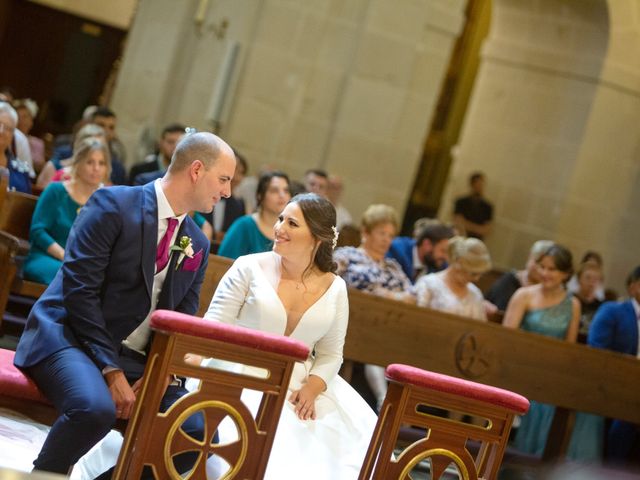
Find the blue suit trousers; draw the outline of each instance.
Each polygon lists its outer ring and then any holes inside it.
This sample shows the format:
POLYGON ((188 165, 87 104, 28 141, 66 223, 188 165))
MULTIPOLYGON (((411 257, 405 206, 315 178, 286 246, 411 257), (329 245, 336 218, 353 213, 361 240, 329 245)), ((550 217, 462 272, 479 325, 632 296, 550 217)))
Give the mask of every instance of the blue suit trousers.
MULTIPOLYGON (((95 364, 82 350, 72 347, 56 352, 37 364, 27 369, 27 373, 31 376, 43 393, 53 404, 60 415, 53 425, 38 456, 34 462, 34 469, 67 474, 72 466, 110 431, 116 420, 115 405, 102 374, 95 364)), ((204 438, 204 420, 200 414, 195 414, 185 421, 182 428, 186 433, 199 440, 204 438)), ((182 387, 173 385, 168 387, 161 403, 161 411, 165 411, 188 391, 182 387)), ((197 457, 195 453, 180 455, 174 459, 176 469, 180 472, 186 472, 192 467, 197 457)), ((127 374, 129 381, 135 380, 133 375, 127 374)), ((139 372, 143 371, 143 365, 140 365, 139 372)))

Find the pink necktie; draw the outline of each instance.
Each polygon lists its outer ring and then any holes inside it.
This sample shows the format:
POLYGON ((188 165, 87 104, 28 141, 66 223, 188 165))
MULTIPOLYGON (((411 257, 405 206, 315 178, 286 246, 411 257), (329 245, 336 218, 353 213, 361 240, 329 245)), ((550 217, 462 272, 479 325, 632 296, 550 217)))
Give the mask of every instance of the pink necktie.
POLYGON ((178 224, 178 220, 175 218, 168 218, 168 226, 167 230, 165 234, 158 245, 157 249, 156 260, 156 272, 162 271, 166 266, 169 260, 169 253, 171 239, 175 230, 175 229, 178 224))

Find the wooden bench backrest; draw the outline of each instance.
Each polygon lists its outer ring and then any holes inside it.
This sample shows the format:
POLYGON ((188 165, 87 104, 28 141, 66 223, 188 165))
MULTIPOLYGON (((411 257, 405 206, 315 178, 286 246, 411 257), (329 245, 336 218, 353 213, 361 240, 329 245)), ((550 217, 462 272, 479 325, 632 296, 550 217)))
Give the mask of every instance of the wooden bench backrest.
POLYGON ((233 263, 233 260, 223 257, 215 255, 210 255, 209 260, 208 267, 206 271, 204 280, 201 288, 199 300, 199 309, 196 315, 200 317, 203 317, 208 308, 216 288, 222 277, 233 263))
MULTIPOLYGON (((633 379, 640 378, 640 363, 636 358, 563 341, 518 330, 512 330, 496 324, 482 322, 377 297, 354 290, 349 290, 350 313, 349 324, 344 351, 345 358, 384 366, 393 363, 402 363, 511 390, 532 399, 580 411, 591 412, 640 424, 640 389, 629 386, 633 379)), ((211 255, 206 278, 200 296, 200 314, 206 311, 218 281, 231 264, 230 260, 211 255)))
POLYGON ((0 213, 0 229, 22 239, 28 239, 31 220, 37 201, 38 197, 25 193, 13 191, 8 191, 0 213))

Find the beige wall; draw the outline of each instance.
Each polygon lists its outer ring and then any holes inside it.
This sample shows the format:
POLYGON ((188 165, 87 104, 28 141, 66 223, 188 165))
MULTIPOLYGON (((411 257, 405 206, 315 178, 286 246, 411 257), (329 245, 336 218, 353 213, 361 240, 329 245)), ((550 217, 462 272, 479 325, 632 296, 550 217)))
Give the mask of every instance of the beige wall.
POLYGON ((372 202, 387 202, 403 212, 452 47, 463 26, 465 0, 330 0, 307 2, 268 0, 209 2, 204 28, 198 30, 193 21, 199 1, 141 0, 131 32, 113 104, 119 116, 120 134, 131 151, 140 139, 169 121, 178 120, 203 128, 211 128, 207 116, 227 50, 232 42, 239 42, 240 54, 232 88, 226 102, 220 133, 247 156, 254 172, 264 163, 287 170, 293 178, 300 178, 307 168, 320 167, 344 176, 347 186, 344 202, 356 217, 372 202), (216 37, 210 27, 227 18, 230 25, 223 40, 216 37))
POLYGON ((639 262, 640 219, 632 207, 639 194, 638 161, 640 150, 640 91, 640 3, 634 0, 539 1, 535 2, 495 0, 491 30, 483 50, 482 63, 462 135, 455 153, 455 163, 443 201, 441 215, 448 216, 453 198, 465 191, 468 173, 483 170, 488 176, 488 195, 496 206, 495 228, 487 242, 498 266, 506 267, 522 265, 529 247, 535 239, 548 238, 565 243, 578 258, 589 248, 603 253, 609 280, 622 291, 622 277, 639 262))
POLYGON ((43 5, 102 23, 125 30, 129 28, 133 17, 138 0, 34 0, 30 0, 43 5))
MULTIPOLYGON (((177 120, 201 128, 211 128, 209 117, 229 46, 237 43, 240 54, 221 117, 221 134, 247 155, 254 172, 264 163, 284 169, 297 179, 309 167, 323 167, 346 178, 345 202, 356 218, 372 202, 386 202, 404 211, 450 53, 463 25, 464 0, 328 0, 309 2, 270 0, 205 2, 201 26, 196 25, 199 0, 141 0, 132 28, 113 104, 119 116, 120 132, 131 154, 142 139, 155 135, 164 123, 177 120), (229 21, 227 30, 219 36, 223 19, 229 21)), ((640 197, 638 162, 640 146, 640 5, 636 0, 494 0, 490 34, 483 48, 481 65, 442 204, 441 216, 449 216, 453 198, 465 191, 467 174, 479 169, 488 173, 488 195, 496 205, 495 229, 488 241, 497 266, 521 266, 532 241, 546 237, 567 243, 578 257, 589 247, 604 253, 609 280, 619 289, 625 272, 639 261, 640 219, 633 208, 640 197)))

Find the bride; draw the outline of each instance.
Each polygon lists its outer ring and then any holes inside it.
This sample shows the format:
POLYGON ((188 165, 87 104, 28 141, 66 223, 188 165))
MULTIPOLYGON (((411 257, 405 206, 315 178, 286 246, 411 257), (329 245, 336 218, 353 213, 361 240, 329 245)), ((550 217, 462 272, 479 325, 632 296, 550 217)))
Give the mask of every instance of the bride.
MULTIPOLYGON (((303 194, 295 197, 288 203, 275 225, 274 251, 239 257, 220 281, 205 318, 292 337, 308 345, 313 354, 307 361, 295 365, 289 387, 288 398, 281 415, 265 476, 266 480, 301 478, 312 480, 354 480, 358 477, 377 419, 372 409, 337 373, 342 363, 342 352, 348 321, 348 302, 345 281, 333 273, 336 267, 331 255, 337 238, 335 209, 328 200, 313 194, 303 194)), ((75 465, 72 478, 91 479, 115 464, 122 441, 118 433, 112 432, 75 465)), ((214 456, 207 461, 208 478, 217 478, 227 470, 225 462, 214 456)), ((238 434, 232 423, 224 421, 218 429, 219 440, 223 443, 235 440, 238 434)), ((260 392, 244 391, 242 399, 253 412, 260 403, 260 392)))
MULTIPOLYGON (((293 198, 278 218, 274 228, 275 238, 273 251, 239 257, 222 279, 215 293, 205 318, 292 337, 307 344, 313 353, 306 362, 296 364, 289 387, 288 399, 281 416, 265 477, 269 479, 295 478, 318 479, 357 479, 377 418, 365 401, 337 374, 342 362, 342 352, 348 321, 348 302, 345 282, 333 273, 336 267, 332 255, 337 238, 335 209, 328 200, 314 194, 302 194, 293 198)), ((219 432, 221 442, 226 440, 222 427, 219 432)))

